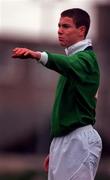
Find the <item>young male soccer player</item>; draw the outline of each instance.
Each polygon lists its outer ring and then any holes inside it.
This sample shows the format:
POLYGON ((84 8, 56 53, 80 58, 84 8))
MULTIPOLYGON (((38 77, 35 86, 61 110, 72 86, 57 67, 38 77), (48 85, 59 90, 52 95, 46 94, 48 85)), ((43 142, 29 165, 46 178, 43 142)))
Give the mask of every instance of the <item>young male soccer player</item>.
POLYGON ((66 55, 56 54, 45 52, 33 51, 29 49, 25 48, 15 48, 13 51, 13 58, 28 58, 30 57, 35 59, 46 67, 55 71, 61 74, 58 84, 56 92, 56 96, 55 101, 53 108, 52 120, 51 125, 51 134, 53 138, 50 146, 50 150, 49 155, 45 161, 45 168, 48 169, 48 180, 93 180, 95 177, 99 162, 102 148, 102 144, 101 139, 97 131, 93 127, 95 122, 96 96, 99 84, 100 75, 95 53, 92 47, 92 43, 90 39, 86 39, 90 24, 90 17, 87 12, 81 9, 77 8, 72 8, 74 9, 69 9, 62 12, 58 25, 58 35, 59 43, 65 48, 66 55))

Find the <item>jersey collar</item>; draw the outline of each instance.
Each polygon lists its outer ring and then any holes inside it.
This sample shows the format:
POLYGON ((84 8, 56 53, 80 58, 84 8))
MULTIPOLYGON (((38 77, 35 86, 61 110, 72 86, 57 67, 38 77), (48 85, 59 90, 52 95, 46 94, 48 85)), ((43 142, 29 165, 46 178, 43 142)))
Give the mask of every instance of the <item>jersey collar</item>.
POLYGON ((67 55, 71 55, 76 53, 80 51, 82 51, 88 47, 88 46, 92 46, 92 41, 89 39, 85 39, 81 41, 80 41, 69 47, 65 49, 66 56, 67 55))

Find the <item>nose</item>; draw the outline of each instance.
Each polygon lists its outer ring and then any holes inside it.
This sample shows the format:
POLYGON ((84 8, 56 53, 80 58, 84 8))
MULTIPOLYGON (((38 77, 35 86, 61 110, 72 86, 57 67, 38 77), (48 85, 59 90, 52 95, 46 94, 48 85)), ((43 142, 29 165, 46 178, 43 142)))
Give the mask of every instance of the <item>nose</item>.
POLYGON ((58 33, 59 35, 63 34, 63 29, 60 27, 59 26, 58 33))

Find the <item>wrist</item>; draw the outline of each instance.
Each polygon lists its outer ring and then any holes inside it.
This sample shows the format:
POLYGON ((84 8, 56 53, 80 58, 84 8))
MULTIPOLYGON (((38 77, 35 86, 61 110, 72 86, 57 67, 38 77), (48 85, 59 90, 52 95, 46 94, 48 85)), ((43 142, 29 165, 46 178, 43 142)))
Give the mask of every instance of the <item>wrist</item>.
POLYGON ((37 51, 36 53, 35 51, 34 58, 38 61, 40 61, 41 57, 41 52, 37 51))

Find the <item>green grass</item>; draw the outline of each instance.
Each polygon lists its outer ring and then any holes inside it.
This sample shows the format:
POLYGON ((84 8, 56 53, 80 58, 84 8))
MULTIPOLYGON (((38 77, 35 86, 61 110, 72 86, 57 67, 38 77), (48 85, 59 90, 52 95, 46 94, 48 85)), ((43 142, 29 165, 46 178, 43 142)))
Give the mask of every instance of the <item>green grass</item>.
MULTIPOLYGON (((5 174, 7 173, 1 174, 0 175, 0 180, 34 180, 32 179, 39 180, 47 180, 47 178, 46 174, 42 172, 38 172, 38 173, 34 171, 25 171, 27 172, 23 172, 19 173, 21 172, 17 173, 9 173, 5 174)), ((105 174, 98 174, 95 179, 96 180, 110 180, 110 176, 109 176, 105 174)))
POLYGON ((45 174, 44 173, 40 173, 39 171, 39 173, 28 171, 26 172, 18 173, 14 173, 0 174, 0 180, 33 180, 35 178, 37 180, 37 179, 39 180, 43 179, 41 180, 47 180, 47 178, 45 174))

